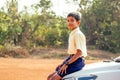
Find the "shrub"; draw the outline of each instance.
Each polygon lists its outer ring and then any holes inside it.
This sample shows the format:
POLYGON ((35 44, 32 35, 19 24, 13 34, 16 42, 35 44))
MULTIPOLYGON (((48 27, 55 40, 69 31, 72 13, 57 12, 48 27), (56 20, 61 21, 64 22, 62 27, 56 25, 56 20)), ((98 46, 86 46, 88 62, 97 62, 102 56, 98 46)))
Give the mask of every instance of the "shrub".
POLYGON ((29 57, 29 52, 25 49, 21 47, 13 47, 12 49, 6 48, 1 48, 0 51, 0 57, 9 57, 20 58, 24 58, 29 57))

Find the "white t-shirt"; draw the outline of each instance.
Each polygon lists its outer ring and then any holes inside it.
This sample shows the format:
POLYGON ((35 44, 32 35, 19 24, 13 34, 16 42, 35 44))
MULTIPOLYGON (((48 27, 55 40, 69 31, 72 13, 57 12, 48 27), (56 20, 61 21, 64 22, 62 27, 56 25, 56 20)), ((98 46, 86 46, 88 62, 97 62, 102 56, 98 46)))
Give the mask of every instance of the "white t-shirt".
POLYGON ((69 36, 68 47, 68 54, 76 54, 78 48, 79 49, 82 51, 82 55, 80 56, 86 57, 87 55, 86 43, 86 39, 84 34, 80 31, 79 27, 78 27, 72 31, 71 32, 69 36))

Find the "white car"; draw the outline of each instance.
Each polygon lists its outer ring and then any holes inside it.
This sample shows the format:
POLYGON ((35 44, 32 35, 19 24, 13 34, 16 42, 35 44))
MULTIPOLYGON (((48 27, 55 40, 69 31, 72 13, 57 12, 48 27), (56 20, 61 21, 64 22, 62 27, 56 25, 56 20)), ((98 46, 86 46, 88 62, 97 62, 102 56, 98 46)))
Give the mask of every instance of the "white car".
POLYGON ((113 60, 105 61, 97 63, 94 63, 86 65, 83 69, 77 72, 67 75, 62 79, 65 80, 120 80, 120 57, 118 57, 113 60))

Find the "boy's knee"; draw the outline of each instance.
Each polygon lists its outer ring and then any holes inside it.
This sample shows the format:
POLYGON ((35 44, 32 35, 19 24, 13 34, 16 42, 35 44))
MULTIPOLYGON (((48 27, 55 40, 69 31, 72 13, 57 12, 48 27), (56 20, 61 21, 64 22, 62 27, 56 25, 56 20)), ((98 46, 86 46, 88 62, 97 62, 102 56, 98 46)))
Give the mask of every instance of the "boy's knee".
POLYGON ((49 75, 47 78, 47 80, 51 80, 49 75))

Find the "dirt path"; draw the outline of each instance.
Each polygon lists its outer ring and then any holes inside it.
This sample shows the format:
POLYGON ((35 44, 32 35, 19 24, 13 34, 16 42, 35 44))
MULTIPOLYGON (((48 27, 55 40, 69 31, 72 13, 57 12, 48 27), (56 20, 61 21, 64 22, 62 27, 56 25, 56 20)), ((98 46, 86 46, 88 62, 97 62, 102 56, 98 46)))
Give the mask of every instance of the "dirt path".
MULTIPOLYGON (((55 60, 51 59, 21 59, 5 58, 0 58, 0 80, 46 80, 47 75, 53 71, 58 64, 62 62, 62 60, 58 59, 53 59, 55 60)), ((89 63, 93 62, 95 61, 86 61, 89 63)))

